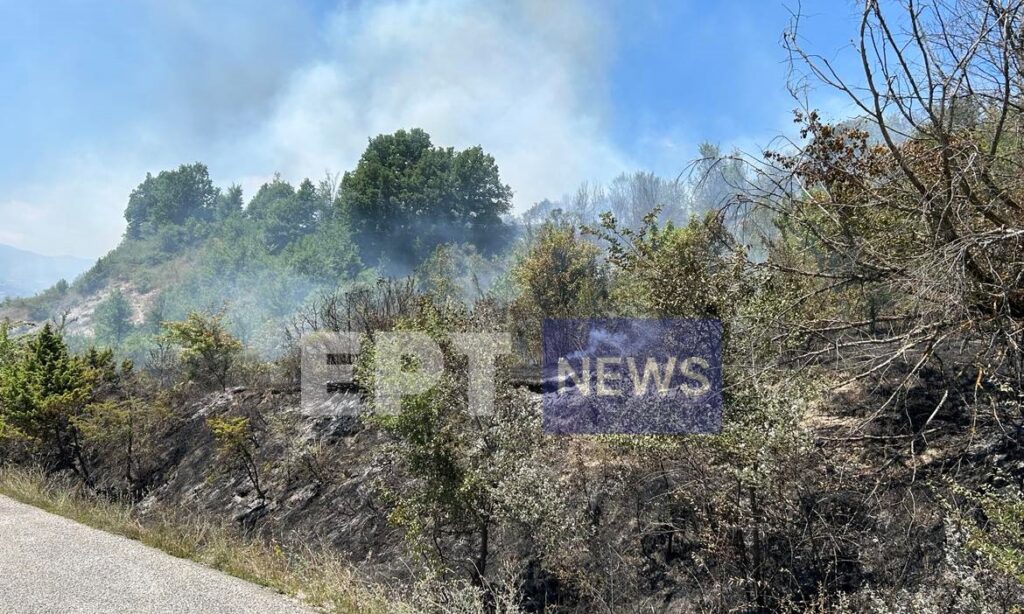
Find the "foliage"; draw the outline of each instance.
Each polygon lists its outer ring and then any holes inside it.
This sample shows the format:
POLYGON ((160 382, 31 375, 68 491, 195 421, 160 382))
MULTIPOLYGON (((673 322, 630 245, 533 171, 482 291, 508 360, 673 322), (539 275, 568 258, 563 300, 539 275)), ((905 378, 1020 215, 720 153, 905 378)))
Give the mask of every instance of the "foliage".
POLYGON ((192 220, 209 221, 216 216, 219 192, 213 185, 206 166, 200 163, 184 165, 173 171, 164 171, 155 176, 148 174, 144 182, 131 193, 125 215, 128 224, 126 236, 132 238, 152 236, 171 227, 179 227, 192 220))
POLYGON ((95 324, 95 338, 97 342, 119 348, 133 329, 132 316, 133 318, 132 307, 128 299, 120 288, 116 288, 107 298, 96 307, 93 317, 95 324))
POLYGON ((485 305, 472 312, 450 304, 441 307, 424 301, 414 316, 398 322, 396 329, 424 331, 442 345, 447 369, 436 387, 420 395, 404 398, 398 415, 378 414, 372 420, 394 438, 384 452, 387 464, 380 486, 392 508, 389 519, 404 531, 411 544, 435 569, 469 578, 476 586, 487 587, 495 569, 495 551, 499 544, 527 540, 537 544, 535 552, 539 554, 556 547, 570 532, 561 525, 572 521, 559 494, 548 487, 556 479, 555 468, 546 463, 552 442, 539 434, 539 406, 526 395, 510 388, 505 379, 498 379, 494 410, 483 415, 473 413, 467 405, 467 360, 454 351, 448 333, 459 330, 490 331, 497 321, 485 305))
POLYGON ((4 425, 4 435, 24 440, 40 453, 45 464, 54 470, 71 469, 88 482, 90 477, 88 464, 83 454, 81 439, 74 420, 86 412, 92 396, 95 383, 103 374, 102 358, 94 353, 89 360, 71 355, 59 333, 47 323, 40 331, 16 347, 12 347, 5 331, 3 341, 7 355, 0 373, 0 424, 4 425))
MULTIPOLYGON (((987 485, 977 491, 953 483, 950 487, 951 492, 963 501, 964 505, 957 508, 950 506, 951 518, 956 525, 964 530, 967 536, 967 546, 979 554, 987 564, 1024 586, 1024 495, 1019 489, 1009 485, 999 488, 987 485)), ((1007 481, 1005 475, 1000 481, 1007 481)))
POLYGON ((519 354, 529 361, 539 360, 541 327, 544 318, 573 318, 603 316, 608 308, 610 280, 599 249, 584 239, 575 227, 567 223, 546 222, 539 230, 534 240, 517 261, 510 273, 518 294, 511 307, 509 322, 519 354))
POLYGON ((299 275, 305 278, 332 281, 351 279, 358 273, 362 264, 347 222, 339 218, 326 221, 317 233, 304 235, 289 247, 284 254, 291 268, 299 275))
MULTIPOLYGON (((16 353, 17 347, 10 334, 10 322, 4 319, 0 324, 0 377, 6 379, 7 375, 10 371, 17 357, 16 353)), ((9 424, 5 411, 2 410, 3 405, 0 405, 0 441, 14 437, 17 433, 13 430, 13 426, 9 424)), ((2 385, 2 380, 0 380, 0 393, 3 390, 2 385)))
POLYGON ((508 232, 500 216, 511 208, 511 188, 501 183, 496 162, 478 146, 460 151, 433 146, 428 134, 420 128, 372 138, 354 170, 344 174, 341 185, 341 202, 352 223, 364 257, 368 262, 379 262, 386 259, 411 268, 441 243, 470 243, 488 251, 501 247, 507 239, 508 232))
POLYGON ((137 373, 131 361, 125 360, 116 370, 113 364, 113 354, 109 351, 102 353, 91 351, 87 356, 105 374, 94 392, 96 399, 89 407, 87 412, 75 417, 74 424, 81 434, 83 444, 92 458, 99 458, 120 470, 119 478, 126 490, 129 500, 139 501, 151 485, 159 462, 159 444, 170 423, 171 413, 163 394, 151 399, 148 395, 150 384, 143 375, 137 373))
POLYGON ((216 440, 218 457, 226 471, 242 469, 260 501, 266 501, 266 493, 261 485, 259 465, 256 458, 259 441, 249 419, 245 417, 216 417, 207 419, 207 424, 216 440))
POLYGON ((811 72, 863 110, 865 116, 844 124, 828 124, 814 110, 796 114, 805 141, 797 151, 769 152, 765 176, 784 174, 780 188, 760 200, 798 240, 806 265, 788 273, 814 281, 819 293, 845 293, 846 308, 805 323, 799 334, 810 345, 798 360, 811 361, 829 353, 858 368, 856 378, 872 379, 912 353, 914 365, 885 405, 892 405, 922 370, 937 367, 942 354, 971 343, 975 350, 967 361, 985 373, 1010 368, 1021 378, 1020 338, 1024 304, 1021 276, 1024 185, 1021 181, 1022 117, 1015 103, 1019 90, 1011 77, 1020 65, 1015 32, 1022 18, 1018 9, 1000 4, 972 1, 950 5, 926 1, 921 7, 864 3, 856 45, 864 68, 855 88, 822 57, 803 51, 796 36, 786 36, 787 47, 811 72), (935 88, 937 73, 948 86, 935 88))
POLYGON ((182 352, 182 358, 191 377, 201 382, 215 383, 222 388, 227 388, 228 375, 237 356, 242 351, 242 344, 224 328, 223 314, 207 315, 192 311, 184 321, 165 322, 163 335, 166 340, 179 346, 182 352))
POLYGON ((462 302, 469 303, 493 296, 495 283, 509 261, 509 256, 497 255, 489 258, 477 250, 476 246, 465 244, 441 244, 415 270, 417 285, 422 292, 441 302, 462 302))
POLYGON ((546 316, 559 318, 572 317, 595 316, 602 313, 608 290, 607 275, 598 248, 584 240, 573 226, 547 223, 541 229, 532 248, 516 266, 514 275, 523 290, 522 303, 546 316))
POLYGON ((747 264, 743 251, 733 247, 732 240, 718 215, 708 214, 702 219, 694 219, 685 227, 677 228, 671 222, 662 227, 657 224, 655 212, 646 216, 644 225, 637 231, 618 227, 616 219, 609 214, 603 215, 601 228, 591 231, 608 243, 608 261, 617 268, 616 286, 614 292, 616 303, 629 313, 658 317, 712 318, 728 322, 733 319, 745 289, 744 275, 747 264))

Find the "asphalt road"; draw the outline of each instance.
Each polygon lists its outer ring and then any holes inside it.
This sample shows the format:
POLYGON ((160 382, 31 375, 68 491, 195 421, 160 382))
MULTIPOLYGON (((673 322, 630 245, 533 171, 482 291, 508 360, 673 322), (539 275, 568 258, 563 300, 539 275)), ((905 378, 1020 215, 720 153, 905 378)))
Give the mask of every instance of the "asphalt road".
POLYGON ((177 558, 134 541, 91 528, 0 496, 0 613, 97 613, 130 612, 134 614, 165 613, 234 613, 289 614, 310 612, 284 596, 190 561, 177 558))

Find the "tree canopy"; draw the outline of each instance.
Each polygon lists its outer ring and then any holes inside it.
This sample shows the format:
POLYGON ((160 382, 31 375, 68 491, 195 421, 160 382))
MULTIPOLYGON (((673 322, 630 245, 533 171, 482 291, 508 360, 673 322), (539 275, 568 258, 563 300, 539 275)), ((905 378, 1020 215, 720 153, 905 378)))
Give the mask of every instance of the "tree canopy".
POLYGON ((485 250, 495 250, 508 239, 509 230, 500 217, 511 210, 511 188, 501 182, 497 165, 493 157, 478 146, 459 151, 433 145, 429 135, 420 128, 372 138, 355 170, 345 174, 342 181, 342 205, 349 215, 365 259, 375 263, 390 258, 402 265, 413 264, 429 254, 437 244, 452 242, 469 242, 485 250))
POLYGON ((197 162, 193 164, 182 164, 177 170, 160 172, 155 177, 148 173, 146 179, 131 193, 125 215, 128 226, 126 233, 129 238, 139 238, 153 234, 162 227, 168 225, 181 225, 190 219, 203 220, 213 219, 216 215, 220 192, 212 183, 206 165, 197 162))

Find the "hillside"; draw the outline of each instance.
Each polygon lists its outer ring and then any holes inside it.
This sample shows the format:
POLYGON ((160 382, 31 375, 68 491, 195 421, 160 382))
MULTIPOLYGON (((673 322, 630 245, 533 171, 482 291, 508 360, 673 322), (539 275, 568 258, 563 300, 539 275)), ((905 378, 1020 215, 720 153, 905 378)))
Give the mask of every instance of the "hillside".
POLYGON ((408 275, 435 256, 436 250, 457 254, 461 267, 473 263, 475 280, 494 278, 517 231, 503 219, 510 209, 511 190, 501 182, 494 160, 477 146, 460 151, 434 146, 425 132, 416 129, 373 138, 357 168, 341 177, 328 176, 316 183, 307 178, 295 186, 276 176, 247 200, 238 186, 214 186, 205 164, 187 164, 146 177, 129 196, 125 216, 129 226, 121 243, 70 284, 53 285, 33 297, 8 299, 0 307, 0 316, 14 322, 18 331, 36 330, 45 321, 59 322, 74 349, 95 345, 114 348, 121 355, 141 360, 152 348, 162 322, 182 318, 192 311, 223 314, 231 332, 260 356, 280 355, 287 327, 300 308, 324 294, 375 282, 379 277, 408 275), (404 157, 388 161, 395 172, 381 176, 380 151, 401 146, 404 157), (421 195, 397 208, 380 202, 382 191, 421 195))

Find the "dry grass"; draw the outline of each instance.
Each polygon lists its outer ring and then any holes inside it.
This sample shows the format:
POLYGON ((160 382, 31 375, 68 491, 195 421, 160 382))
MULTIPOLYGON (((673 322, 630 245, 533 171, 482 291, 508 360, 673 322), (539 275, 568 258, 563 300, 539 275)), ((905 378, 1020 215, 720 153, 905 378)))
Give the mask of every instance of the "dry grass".
POLYGON ((74 484, 49 478, 40 471, 10 466, 0 466, 0 493, 16 500, 104 531, 125 536, 178 557, 190 559, 240 578, 297 598, 324 611, 344 613, 355 612, 382 613, 414 611, 412 607, 393 598, 382 588, 360 580, 348 564, 332 553, 310 551, 286 552, 278 545, 246 537, 229 526, 197 518, 180 519, 162 518, 140 520, 128 505, 90 495, 74 484))

